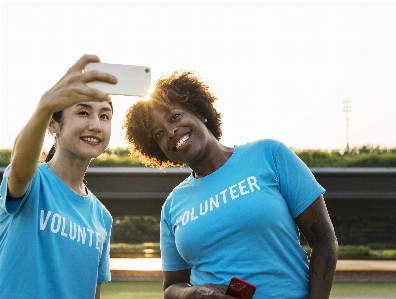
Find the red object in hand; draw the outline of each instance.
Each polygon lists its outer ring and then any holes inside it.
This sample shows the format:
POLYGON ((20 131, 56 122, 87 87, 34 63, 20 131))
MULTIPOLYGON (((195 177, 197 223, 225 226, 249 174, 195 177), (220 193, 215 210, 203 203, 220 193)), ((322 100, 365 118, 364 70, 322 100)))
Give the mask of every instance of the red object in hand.
POLYGON ((237 298, 242 299, 251 299, 253 296, 255 292, 256 288, 256 286, 248 282, 236 277, 233 277, 230 281, 229 285, 225 293, 226 295, 230 295, 237 298))

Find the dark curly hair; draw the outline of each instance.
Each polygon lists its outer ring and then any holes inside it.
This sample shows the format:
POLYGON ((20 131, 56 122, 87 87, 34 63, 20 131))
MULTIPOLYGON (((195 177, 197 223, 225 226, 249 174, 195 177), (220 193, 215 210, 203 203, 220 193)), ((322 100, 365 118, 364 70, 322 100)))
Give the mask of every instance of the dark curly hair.
POLYGON ((191 71, 184 71, 180 70, 167 77, 163 77, 157 81, 150 100, 141 100, 132 105, 128 110, 124 121, 123 128, 125 131, 125 140, 128 141, 130 154, 139 158, 141 162, 147 166, 162 168, 173 166, 184 166, 182 164, 169 160, 162 151, 155 140, 151 135, 150 130, 149 116, 151 109, 168 106, 172 104, 179 104, 189 109, 196 115, 207 120, 205 125, 218 141, 221 139, 222 133, 221 125, 222 127, 221 115, 214 107, 214 101, 218 99, 210 92, 209 87, 205 84, 191 71))

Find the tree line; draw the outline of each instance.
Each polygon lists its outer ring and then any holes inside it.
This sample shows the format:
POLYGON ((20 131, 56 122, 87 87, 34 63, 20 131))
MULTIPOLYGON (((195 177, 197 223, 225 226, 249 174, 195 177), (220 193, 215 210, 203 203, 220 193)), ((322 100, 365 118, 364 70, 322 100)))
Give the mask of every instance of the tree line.
MULTIPOLYGON (((396 167, 396 148, 383 148, 376 146, 365 145, 361 147, 357 147, 342 151, 332 150, 334 151, 318 150, 293 150, 308 167, 396 167)), ((93 159, 90 165, 92 167, 143 167, 144 165, 135 157, 131 157, 127 148, 118 148, 114 149, 107 149, 102 155, 95 159, 93 159)), ((0 166, 6 166, 9 164, 11 155, 11 150, 0 150, 0 166)), ((47 153, 43 151, 39 161, 44 161, 47 153)))

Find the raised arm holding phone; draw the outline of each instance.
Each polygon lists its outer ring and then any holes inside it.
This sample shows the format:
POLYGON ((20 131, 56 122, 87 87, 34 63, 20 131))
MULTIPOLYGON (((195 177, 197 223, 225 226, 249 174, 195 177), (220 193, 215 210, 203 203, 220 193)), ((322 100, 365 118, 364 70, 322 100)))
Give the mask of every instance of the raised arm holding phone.
POLYGON ((117 83, 117 78, 107 73, 98 71, 82 72, 86 64, 100 61, 98 57, 93 55, 83 55, 54 86, 44 93, 32 115, 15 140, 10 165, 6 168, 0 189, 0 297, 9 299, 16 298, 100 298, 100 284, 110 280, 109 258, 110 238, 112 218, 107 210, 91 192, 84 182, 84 176, 92 158, 99 156, 106 148, 110 140, 113 109, 109 95, 97 89, 87 86, 87 82, 98 80, 112 84, 117 83), (47 130, 55 137, 55 142, 50 154, 45 163, 38 162, 47 130))

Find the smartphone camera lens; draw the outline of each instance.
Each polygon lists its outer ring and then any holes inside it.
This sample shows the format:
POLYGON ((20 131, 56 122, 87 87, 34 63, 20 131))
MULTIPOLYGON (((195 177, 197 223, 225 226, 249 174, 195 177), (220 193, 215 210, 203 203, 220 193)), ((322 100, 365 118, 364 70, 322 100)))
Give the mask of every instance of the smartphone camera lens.
POLYGON ((146 68, 145 71, 147 73, 149 73, 150 69, 149 71, 149 68, 146 68))

